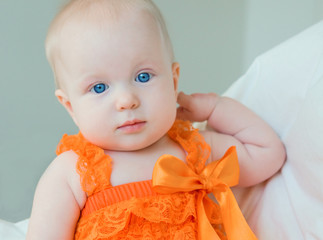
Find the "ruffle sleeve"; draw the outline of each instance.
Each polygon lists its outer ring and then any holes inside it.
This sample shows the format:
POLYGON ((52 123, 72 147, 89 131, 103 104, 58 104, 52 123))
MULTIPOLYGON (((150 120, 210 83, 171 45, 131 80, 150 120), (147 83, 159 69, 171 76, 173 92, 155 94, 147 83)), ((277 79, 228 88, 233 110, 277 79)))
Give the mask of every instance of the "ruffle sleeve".
POLYGON ((79 156, 76 167, 77 171, 80 176, 81 180, 81 185, 83 189, 87 194, 89 196, 104 189, 111 188, 110 179, 112 168, 112 161, 111 157, 105 154, 104 150, 94 145, 86 140, 81 133, 79 133, 75 135, 70 135, 64 134, 57 148, 56 153, 58 155, 64 152, 72 150, 79 156))
POLYGON ((195 129, 189 121, 176 120, 175 124, 173 126, 169 131, 168 134, 173 140, 181 145, 187 153, 186 162, 189 167, 198 174, 204 169, 206 162, 210 155, 211 149, 204 139, 204 138, 198 131, 198 129, 195 129))

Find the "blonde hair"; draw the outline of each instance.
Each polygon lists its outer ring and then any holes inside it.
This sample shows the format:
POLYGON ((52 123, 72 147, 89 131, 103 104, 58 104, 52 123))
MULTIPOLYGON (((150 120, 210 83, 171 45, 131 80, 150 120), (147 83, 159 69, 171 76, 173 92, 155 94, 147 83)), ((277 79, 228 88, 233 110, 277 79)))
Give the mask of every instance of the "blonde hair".
POLYGON ((131 10, 144 10, 151 14, 151 15, 160 29, 162 37, 172 62, 174 59, 174 53, 173 48, 163 16, 158 8, 152 0, 70 0, 58 13, 52 22, 49 28, 46 39, 45 44, 46 56, 54 74, 56 86, 58 89, 60 86, 56 70, 55 60, 60 46, 60 36, 64 27, 69 21, 71 19, 76 16, 80 16, 84 17, 91 16, 95 10, 95 16, 109 17, 113 19, 117 19, 122 11, 131 10), (102 6, 99 8, 95 6, 102 6))

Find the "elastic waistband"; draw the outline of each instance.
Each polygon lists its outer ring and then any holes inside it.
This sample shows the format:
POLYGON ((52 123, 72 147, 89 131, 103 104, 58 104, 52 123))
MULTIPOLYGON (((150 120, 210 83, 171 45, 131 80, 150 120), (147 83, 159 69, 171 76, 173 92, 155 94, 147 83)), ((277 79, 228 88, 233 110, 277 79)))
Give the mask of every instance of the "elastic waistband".
POLYGON ((82 216, 88 215, 95 211, 96 211, 105 207, 119 202, 131 199, 132 197, 139 198, 157 195, 152 188, 152 184, 151 180, 136 182, 120 185, 103 190, 90 196, 87 200, 85 206, 82 211, 82 216))

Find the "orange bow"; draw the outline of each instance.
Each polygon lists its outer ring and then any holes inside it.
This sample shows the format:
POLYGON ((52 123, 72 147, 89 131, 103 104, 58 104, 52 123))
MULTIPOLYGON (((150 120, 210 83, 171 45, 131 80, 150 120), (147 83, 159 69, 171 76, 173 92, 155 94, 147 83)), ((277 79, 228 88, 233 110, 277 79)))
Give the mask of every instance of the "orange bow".
POLYGON ((207 202, 207 193, 212 192, 216 199, 220 208, 220 212, 223 220, 223 224, 228 240, 243 239, 257 239, 246 222, 243 216, 232 192, 230 187, 238 184, 239 180, 239 165, 235 147, 231 147, 220 160, 208 164, 199 175, 197 174, 182 161, 174 156, 168 155, 164 155, 158 159, 153 172, 152 184, 155 191, 161 193, 169 194, 179 192, 188 192, 196 190, 203 190, 197 201, 198 233, 198 238, 205 240, 219 240, 220 238, 215 231, 206 214, 211 211, 212 206, 207 202))

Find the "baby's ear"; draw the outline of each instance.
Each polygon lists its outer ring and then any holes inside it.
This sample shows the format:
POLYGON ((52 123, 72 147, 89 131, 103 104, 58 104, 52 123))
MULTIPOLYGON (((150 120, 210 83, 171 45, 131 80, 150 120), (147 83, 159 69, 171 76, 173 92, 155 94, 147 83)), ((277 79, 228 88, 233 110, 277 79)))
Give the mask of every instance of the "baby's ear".
POLYGON ((67 95, 62 89, 58 89, 55 91, 55 95, 60 103, 62 104, 72 118, 76 125, 78 125, 76 119, 75 120, 75 115, 71 104, 67 95))
POLYGON ((178 83, 180 72, 180 66, 178 62, 174 62, 172 65, 173 83, 174 81, 174 89, 177 93, 178 87, 178 83))

